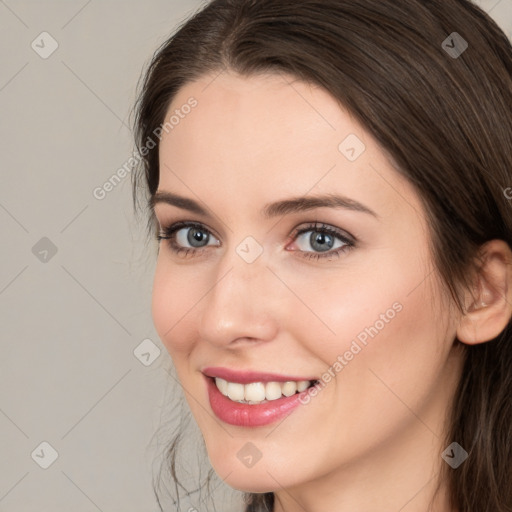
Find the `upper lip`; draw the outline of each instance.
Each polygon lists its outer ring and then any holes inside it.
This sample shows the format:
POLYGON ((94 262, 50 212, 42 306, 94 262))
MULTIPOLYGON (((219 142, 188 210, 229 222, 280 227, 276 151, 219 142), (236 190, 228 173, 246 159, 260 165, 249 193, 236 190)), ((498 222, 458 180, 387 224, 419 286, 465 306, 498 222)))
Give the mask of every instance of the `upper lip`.
POLYGON ((316 378, 304 377, 256 371, 252 370, 238 371, 223 367, 207 367, 202 370, 202 373, 208 377, 215 378, 221 378, 229 382, 245 384, 255 382, 275 382, 298 381, 313 381, 317 380, 316 378))

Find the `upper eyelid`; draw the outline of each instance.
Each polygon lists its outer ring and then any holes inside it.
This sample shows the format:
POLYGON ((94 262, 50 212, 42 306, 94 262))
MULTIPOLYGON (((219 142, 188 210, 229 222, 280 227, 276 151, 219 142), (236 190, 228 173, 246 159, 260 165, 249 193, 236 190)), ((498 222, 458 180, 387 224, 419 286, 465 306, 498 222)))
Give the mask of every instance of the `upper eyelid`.
POLYGON ((188 229, 194 227, 198 227, 202 229, 212 235, 218 240, 221 238, 216 235, 215 231, 202 222, 194 221, 177 221, 169 224, 165 225, 160 228, 160 232, 167 230, 172 230, 174 234, 181 229, 188 229))
POLYGON ((339 237, 350 241, 355 243, 356 238, 344 229, 340 228, 319 221, 300 227, 294 228, 291 234, 297 235, 302 234, 309 231, 327 231, 339 237))

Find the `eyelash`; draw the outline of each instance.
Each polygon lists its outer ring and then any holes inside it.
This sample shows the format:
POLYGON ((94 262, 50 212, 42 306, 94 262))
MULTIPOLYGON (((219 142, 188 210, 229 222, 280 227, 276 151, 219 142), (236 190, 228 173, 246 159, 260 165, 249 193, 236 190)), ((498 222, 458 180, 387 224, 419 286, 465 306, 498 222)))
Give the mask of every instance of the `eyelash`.
MULTIPOLYGON (((291 236, 293 241, 302 234, 311 231, 329 235, 339 240, 345 244, 344 246, 324 252, 300 251, 296 251, 303 254, 303 258, 313 259, 317 260, 337 256, 339 257, 342 253, 346 252, 355 247, 355 239, 351 240, 340 231, 332 227, 325 224, 316 222, 299 229, 295 229, 291 236)), ((201 248, 195 248, 182 247, 176 244, 175 237, 175 233, 180 230, 186 228, 196 228, 208 234, 213 236, 213 233, 202 224, 194 222, 186 222, 180 221, 170 226, 161 228, 160 232, 155 238, 159 241, 166 240, 171 251, 184 258, 199 256, 208 246, 201 248)))

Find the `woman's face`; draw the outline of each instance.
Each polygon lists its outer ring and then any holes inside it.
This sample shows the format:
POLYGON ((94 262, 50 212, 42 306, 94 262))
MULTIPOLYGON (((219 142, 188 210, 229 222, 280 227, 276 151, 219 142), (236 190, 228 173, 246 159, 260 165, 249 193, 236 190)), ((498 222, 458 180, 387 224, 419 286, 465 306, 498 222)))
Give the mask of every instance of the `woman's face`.
POLYGON ((335 477, 371 479, 383 464, 398 477, 410 478, 440 460, 439 445, 448 404, 459 376, 459 359, 452 350, 457 325, 433 269, 426 218, 417 194, 395 169, 374 139, 323 90, 285 76, 270 75, 245 78, 229 73, 208 76, 182 87, 165 117, 175 116, 172 126, 161 138, 159 192, 182 197, 182 201, 155 201, 154 210, 162 231, 178 222, 192 222, 195 226, 178 226, 173 238, 161 240, 154 282, 152 309, 155 326, 175 365, 190 408, 202 432, 213 468, 229 485, 242 490, 260 492, 326 482, 335 477), (301 392, 299 381, 318 381, 315 388, 301 392), (233 384, 219 382, 220 392, 214 382, 215 375, 233 384), (197 102, 193 108, 185 107, 193 96, 197 102), (239 403, 246 398, 258 403, 239 403))

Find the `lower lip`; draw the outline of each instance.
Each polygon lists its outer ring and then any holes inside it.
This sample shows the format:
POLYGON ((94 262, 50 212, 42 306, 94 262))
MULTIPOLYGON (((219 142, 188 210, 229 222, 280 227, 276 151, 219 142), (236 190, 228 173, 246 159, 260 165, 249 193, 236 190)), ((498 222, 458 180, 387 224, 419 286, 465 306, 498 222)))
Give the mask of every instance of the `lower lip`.
POLYGON ((206 377, 207 382, 208 394, 211 407, 215 415, 221 420, 232 425, 247 427, 254 427, 268 425, 284 417, 301 404, 300 399, 307 394, 308 389, 300 393, 259 404, 246 404, 233 401, 221 393, 218 389, 213 378, 206 377))

